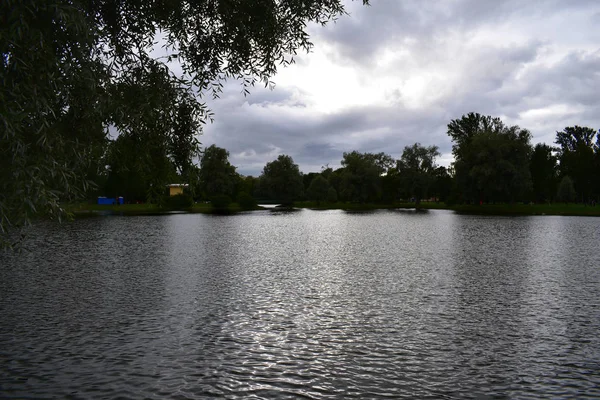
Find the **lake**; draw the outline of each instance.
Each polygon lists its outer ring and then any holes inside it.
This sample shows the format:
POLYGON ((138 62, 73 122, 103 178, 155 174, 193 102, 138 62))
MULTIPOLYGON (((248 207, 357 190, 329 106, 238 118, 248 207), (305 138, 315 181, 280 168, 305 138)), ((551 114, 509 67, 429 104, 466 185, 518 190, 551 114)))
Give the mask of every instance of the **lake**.
POLYGON ((0 252, 0 398, 113 398, 190 399, 219 398, 505 398, 600 398, 600 217, 499 217, 459 215, 449 211, 384 210, 371 212, 317 211, 306 210, 291 212, 268 210, 229 216, 185 214, 163 216, 86 218, 62 225, 41 223, 34 226, 20 254, 0 252))

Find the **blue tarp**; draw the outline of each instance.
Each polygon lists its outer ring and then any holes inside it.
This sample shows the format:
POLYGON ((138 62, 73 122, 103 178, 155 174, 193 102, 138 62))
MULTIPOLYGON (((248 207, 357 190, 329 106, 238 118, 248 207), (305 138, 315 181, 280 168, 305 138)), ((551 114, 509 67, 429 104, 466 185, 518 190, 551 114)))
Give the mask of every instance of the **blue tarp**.
POLYGON ((96 204, 103 205, 109 205, 124 204, 124 200, 123 197, 113 198, 102 197, 98 197, 98 203, 96 204))

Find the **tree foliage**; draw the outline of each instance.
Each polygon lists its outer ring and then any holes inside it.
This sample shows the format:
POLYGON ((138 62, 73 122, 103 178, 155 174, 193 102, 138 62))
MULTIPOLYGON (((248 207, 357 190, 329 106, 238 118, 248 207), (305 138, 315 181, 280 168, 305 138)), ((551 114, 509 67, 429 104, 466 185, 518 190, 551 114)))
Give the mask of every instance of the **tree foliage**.
POLYGON ((337 202, 338 199, 337 192, 333 187, 331 187, 328 189, 326 201, 330 203, 334 203, 337 202))
POLYGON ((435 170, 434 175, 435 179, 432 190, 432 194, 439 200, 437 201, 449 202, 452 191, 453 183, 453 178, 450 174, 449 170, 443 166, 438 166, 435 170))
POLYGON ((572 202, 576 199, 576 193, 572 179, 567 175, 562 178, 558 186, 557 197, 558 201, 567 203, 572 202))
POLYGON ((106 160, 107 170, 107 179, 103 189, 104 195, 115 196, 122 196, 128 201, 144 202, 149 200, 156 202, 163 196, 166 184, 175 182, 177 178, 175 167, 161 147, 136 135, 122 134, 108 146, 106 160))
POLYGON ((420 204, 421 199, 427 196, 430 186, 434 183, 436 168, 435 160, 440 154, 437 146, 425 147, 416 142, 414 145, 405 147, 401 157, 397 164, 398 171, 410 195, 415 198, 417 206, 420 204))
POLYGON ((537 202, 549 201, 553 199, 556 192, 557 180, 557 158, 553 153, 555 149, 543 143, 539 143, 534 148, 531 156, 530 165, 530 169, 532 180, 532 185, 534 200, 537 202))
POLYGON ((316 201, 319 203, 327 200, 329 195, 329 191, 331 188, 329 183, 322 175, 317 175, 311 182, 308 188, 307 193, 307 198, 310 200, 316 201))
POLYGON ((275 200, 284 205, 290 205, 302 195, 303 189, 303 178, 298 166, 289 155, 280 155, 277 159, 271 162, 267 163, 263 170, 261 177, 261 182, 271 200, 275 200))
POLYGON ((381 176, 394 166, 394 161, 392 157, 384 153, 361 153, 357 151, 347 153, 343 153, 343 158, 341 162, 343 169, 341 173, 341 181, 339 185, 338 194, 343 200, 363 203, 377 201, 381 196, 381 176))
POLYGON ((506 126, 500 119, 474 113, 470 113, 460 119, 452 120, 448 127, 448 133, 453 141, 453 153, 455 157, 454 165, 457 185, 464 200, 474 202, 511 202, 524 199, 529 193, 531 186, 531 179, 529 167, 529 159, 531 151, 530 139, 531 135, 528 131, 517 126, 506 126))
POLYGON ((582 202, 590 201, 596 195, 597 197, 600 193, 595 193, 597 186, 598 174, 600 171, 596 168, 595 161, 599 150, 598 143, 594 143, 596 132, 593 128, 575 126, 573 127, 567 127, 562 131, 556 132, 556 139, 555 143, 559 146, 560 175, 563 177, 569 176, 574 186, 575 191, 579 195, 582 202))
POLYGON ((232 197, 238 180, 238 176, 235 167, 231 165, 228 159, 229 155, 228 151, 215 145, 211 145, 205 149, 200 163, 199 180, 200 191, 207 197, 218 195, 223 195, 232 197))
POLYGON ((250 210, 254 209, 257 205, 257 203, 255 199, 249 193, 245 192, 240 192, 237 198, 237 201, 242 210, 250 210))

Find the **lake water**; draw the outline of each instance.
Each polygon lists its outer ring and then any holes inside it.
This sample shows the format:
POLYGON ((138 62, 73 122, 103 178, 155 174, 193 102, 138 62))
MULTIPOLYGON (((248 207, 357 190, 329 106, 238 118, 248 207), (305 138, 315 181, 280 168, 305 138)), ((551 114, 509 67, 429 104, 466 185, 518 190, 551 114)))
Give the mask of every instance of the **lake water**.
POLYGON ((337 210, 284 212, 270 210, 230 216, 186 215, 88 218, 64 225, 40 224, 33 229, 21 254, 0 253, 0 398, 316 398, 499 398, 600 397, 600 218, 572 217, 494 217, 458 215, 448 211, 383 211, 352 213, 337 210))

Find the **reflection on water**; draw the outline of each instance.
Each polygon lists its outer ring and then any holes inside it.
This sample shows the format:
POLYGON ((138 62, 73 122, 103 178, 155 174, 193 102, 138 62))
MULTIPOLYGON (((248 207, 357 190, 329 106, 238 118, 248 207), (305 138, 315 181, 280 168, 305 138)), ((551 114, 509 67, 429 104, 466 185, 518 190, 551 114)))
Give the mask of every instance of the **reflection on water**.
POLYGON ((297 397, 318 398, 439 397, 598 397, 600 380, 600 263, 598 219, 558 217, 495 217, 456 215, 445 211, 418 212, 394 210, 359 213, 307 210, 295 212, 252 212, 234 216, 184 215, 145 217, 111 217, 80 220, 65 226, 40 224, 27 242, 30 252, 0 255, 0 397, 250 398, 297 397))

